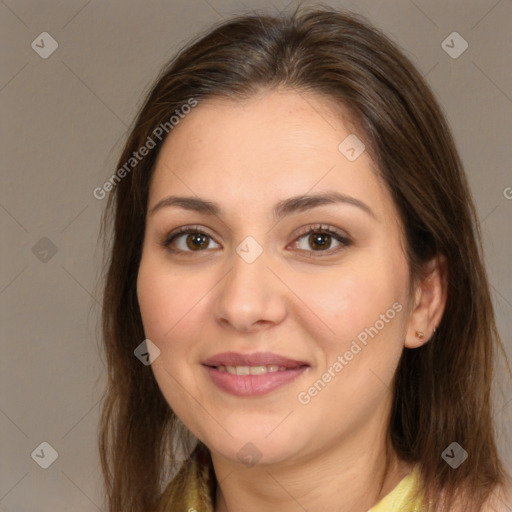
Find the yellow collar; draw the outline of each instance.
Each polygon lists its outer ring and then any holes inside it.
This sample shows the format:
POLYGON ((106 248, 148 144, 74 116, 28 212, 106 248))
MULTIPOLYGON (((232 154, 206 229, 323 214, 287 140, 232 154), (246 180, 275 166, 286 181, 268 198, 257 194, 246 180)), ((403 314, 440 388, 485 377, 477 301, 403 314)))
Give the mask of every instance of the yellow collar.
POLYGON ((419 512, 422 508, 422 499, 418 492, 420 480, 420 473, 419 466, 415 465, 412 471, 399 482, 395 488, 367 512, 419 512))
MULTIPOLYGON (((185 511, 206 512, 214 512, 213 506, 215 491, 215 477, 208 449, 200 442, 189 458, 182 466, 175 478, 169 483, 161 498, 159 510, 163 512, 185 511), (175 485, 178 481, 182 483, 175 485)), ((367 512, 420 512, 422 508, 422 500, 419 494, 420 470, 417 464, 411 472, 400 481, 395 488, 367 512)))

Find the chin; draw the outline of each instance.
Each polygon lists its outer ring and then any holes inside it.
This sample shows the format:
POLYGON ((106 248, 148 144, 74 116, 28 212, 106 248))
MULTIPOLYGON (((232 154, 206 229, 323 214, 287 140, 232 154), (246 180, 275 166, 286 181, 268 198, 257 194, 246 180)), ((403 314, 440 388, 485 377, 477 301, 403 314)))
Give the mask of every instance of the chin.
POLYGON ((283 431, 284 436, 276 436, 272 439, 273 434, 267 438, 265 434, 261 433, 251 436, 251 433, 245 430, 239 430, 245 434, 237 435, 237 432, 232 432, 233 438, 226 434, 222 440, 218 439, 205 439, 204 443, 208 446, 211 451, 215 452, 224 458, 232 462, 241 464, 242 466, 251 467, 261 464, 269 465, 281 463, 285 463, 292 460, 302 449, 298 446, 290 446, 290 436, 283 431))

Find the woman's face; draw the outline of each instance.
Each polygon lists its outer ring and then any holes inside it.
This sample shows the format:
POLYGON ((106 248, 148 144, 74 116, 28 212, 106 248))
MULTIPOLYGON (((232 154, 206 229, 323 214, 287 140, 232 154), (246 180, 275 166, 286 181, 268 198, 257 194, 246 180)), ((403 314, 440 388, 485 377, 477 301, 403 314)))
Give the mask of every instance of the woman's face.
POLYGON ((385 431, 392 398, 392 379, 403 348, 408 322, 408 270, 397 211, 390 196, 373 172, 369 155, 358 144, 351 131, 325 99, 309 94, 283 90, 263 93, 243 102, 217 99, 203 101, 174 128, 162 147, 151 183, 144 244, 137 284, 137 291, 146 336, 161 350, 151 367, 164 397, 185 425, 217 455, 233 461, 272 463, 297 461, 345 443, 374 439, 385 431), (291 200, 296 197, 338 194, 343 201, 291 200), (180 234, 165 246, 176 230, 188 226, 193 233, 180 234), (194 200, 171 204, 170 196, 194 200), (215 214, 211 205, 194 208, 204 201, 214 204, 215 214))

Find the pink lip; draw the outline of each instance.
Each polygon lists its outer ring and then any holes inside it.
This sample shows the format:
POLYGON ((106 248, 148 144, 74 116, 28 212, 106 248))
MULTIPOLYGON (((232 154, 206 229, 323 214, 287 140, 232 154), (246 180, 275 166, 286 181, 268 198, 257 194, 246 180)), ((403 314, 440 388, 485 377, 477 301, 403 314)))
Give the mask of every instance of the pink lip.
POLYGON ((231 394, 239 396, 256 396, 268 393, 292 381, 305 371, 309 367, 305 366, 259 375, 233 375, 227 372, 221 372, 214 367, 204 366, 214 383, 221 389, 231 394))
POLYGON ((221 389, 231 394, 239 396, 256 396, 268 393, 294 380, 309 367, 307 363, 290 359, 271 353, 240 354, 231 352, 214 355, 203 362, 203 366, 214 383, 221 389), (225 371, 219 371, 216 366, 257 366, 260 365, 276 365, 287 369, 260 375, 233 375, 225 371))

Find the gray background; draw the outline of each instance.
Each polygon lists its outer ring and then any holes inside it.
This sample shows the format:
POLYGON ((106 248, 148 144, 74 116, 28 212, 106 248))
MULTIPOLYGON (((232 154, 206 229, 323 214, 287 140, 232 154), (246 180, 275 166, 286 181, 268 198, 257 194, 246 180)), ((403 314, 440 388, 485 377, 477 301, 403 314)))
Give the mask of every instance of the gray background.
MULTIPOLYGON (((92 191, 113 173, 125 133, 145 92, 161 67, 190 37, 229 15, 264 8, 272 12, 286 7, 287 1, 182 0, 176 1, 0 0, 1 51, 0 100, 2 104, 0 222, 1 235, 0 300, 2 334, 0 364, 0 511, 60 511, 93 512, 101 509, 102 486, 96 445, 97 425, 104 382, 104 365, 98 353, 101 246, 97 245, 100 216, 106 201, 94 199, 92 191), (43 442, 48 442, 59 454, 49 469, 42 469, 30 455, 43 442), (44 60, 30 45, 43 32, 48 32, 58 43, 57 51, 44 60)), ((450 1, 402 0, 382 2, 367 0, 356 2, 330 2, 332 6, 348 7, 365 15, 400 45, 425 76, 443 106, 468 173, 481 221, 490 280, 501 334, 511 358, 512 303, 510 222, 512 210, 512 74, 512 2, 508 0, 450 1), (455 30, 470 44, 457 60, 449 56, 440 45, 455 30)), ((501 393, 496 395, 500 450, 511 469, 512 449, 506 447, 512 415, 510 382, 500 377, 501 393)))

